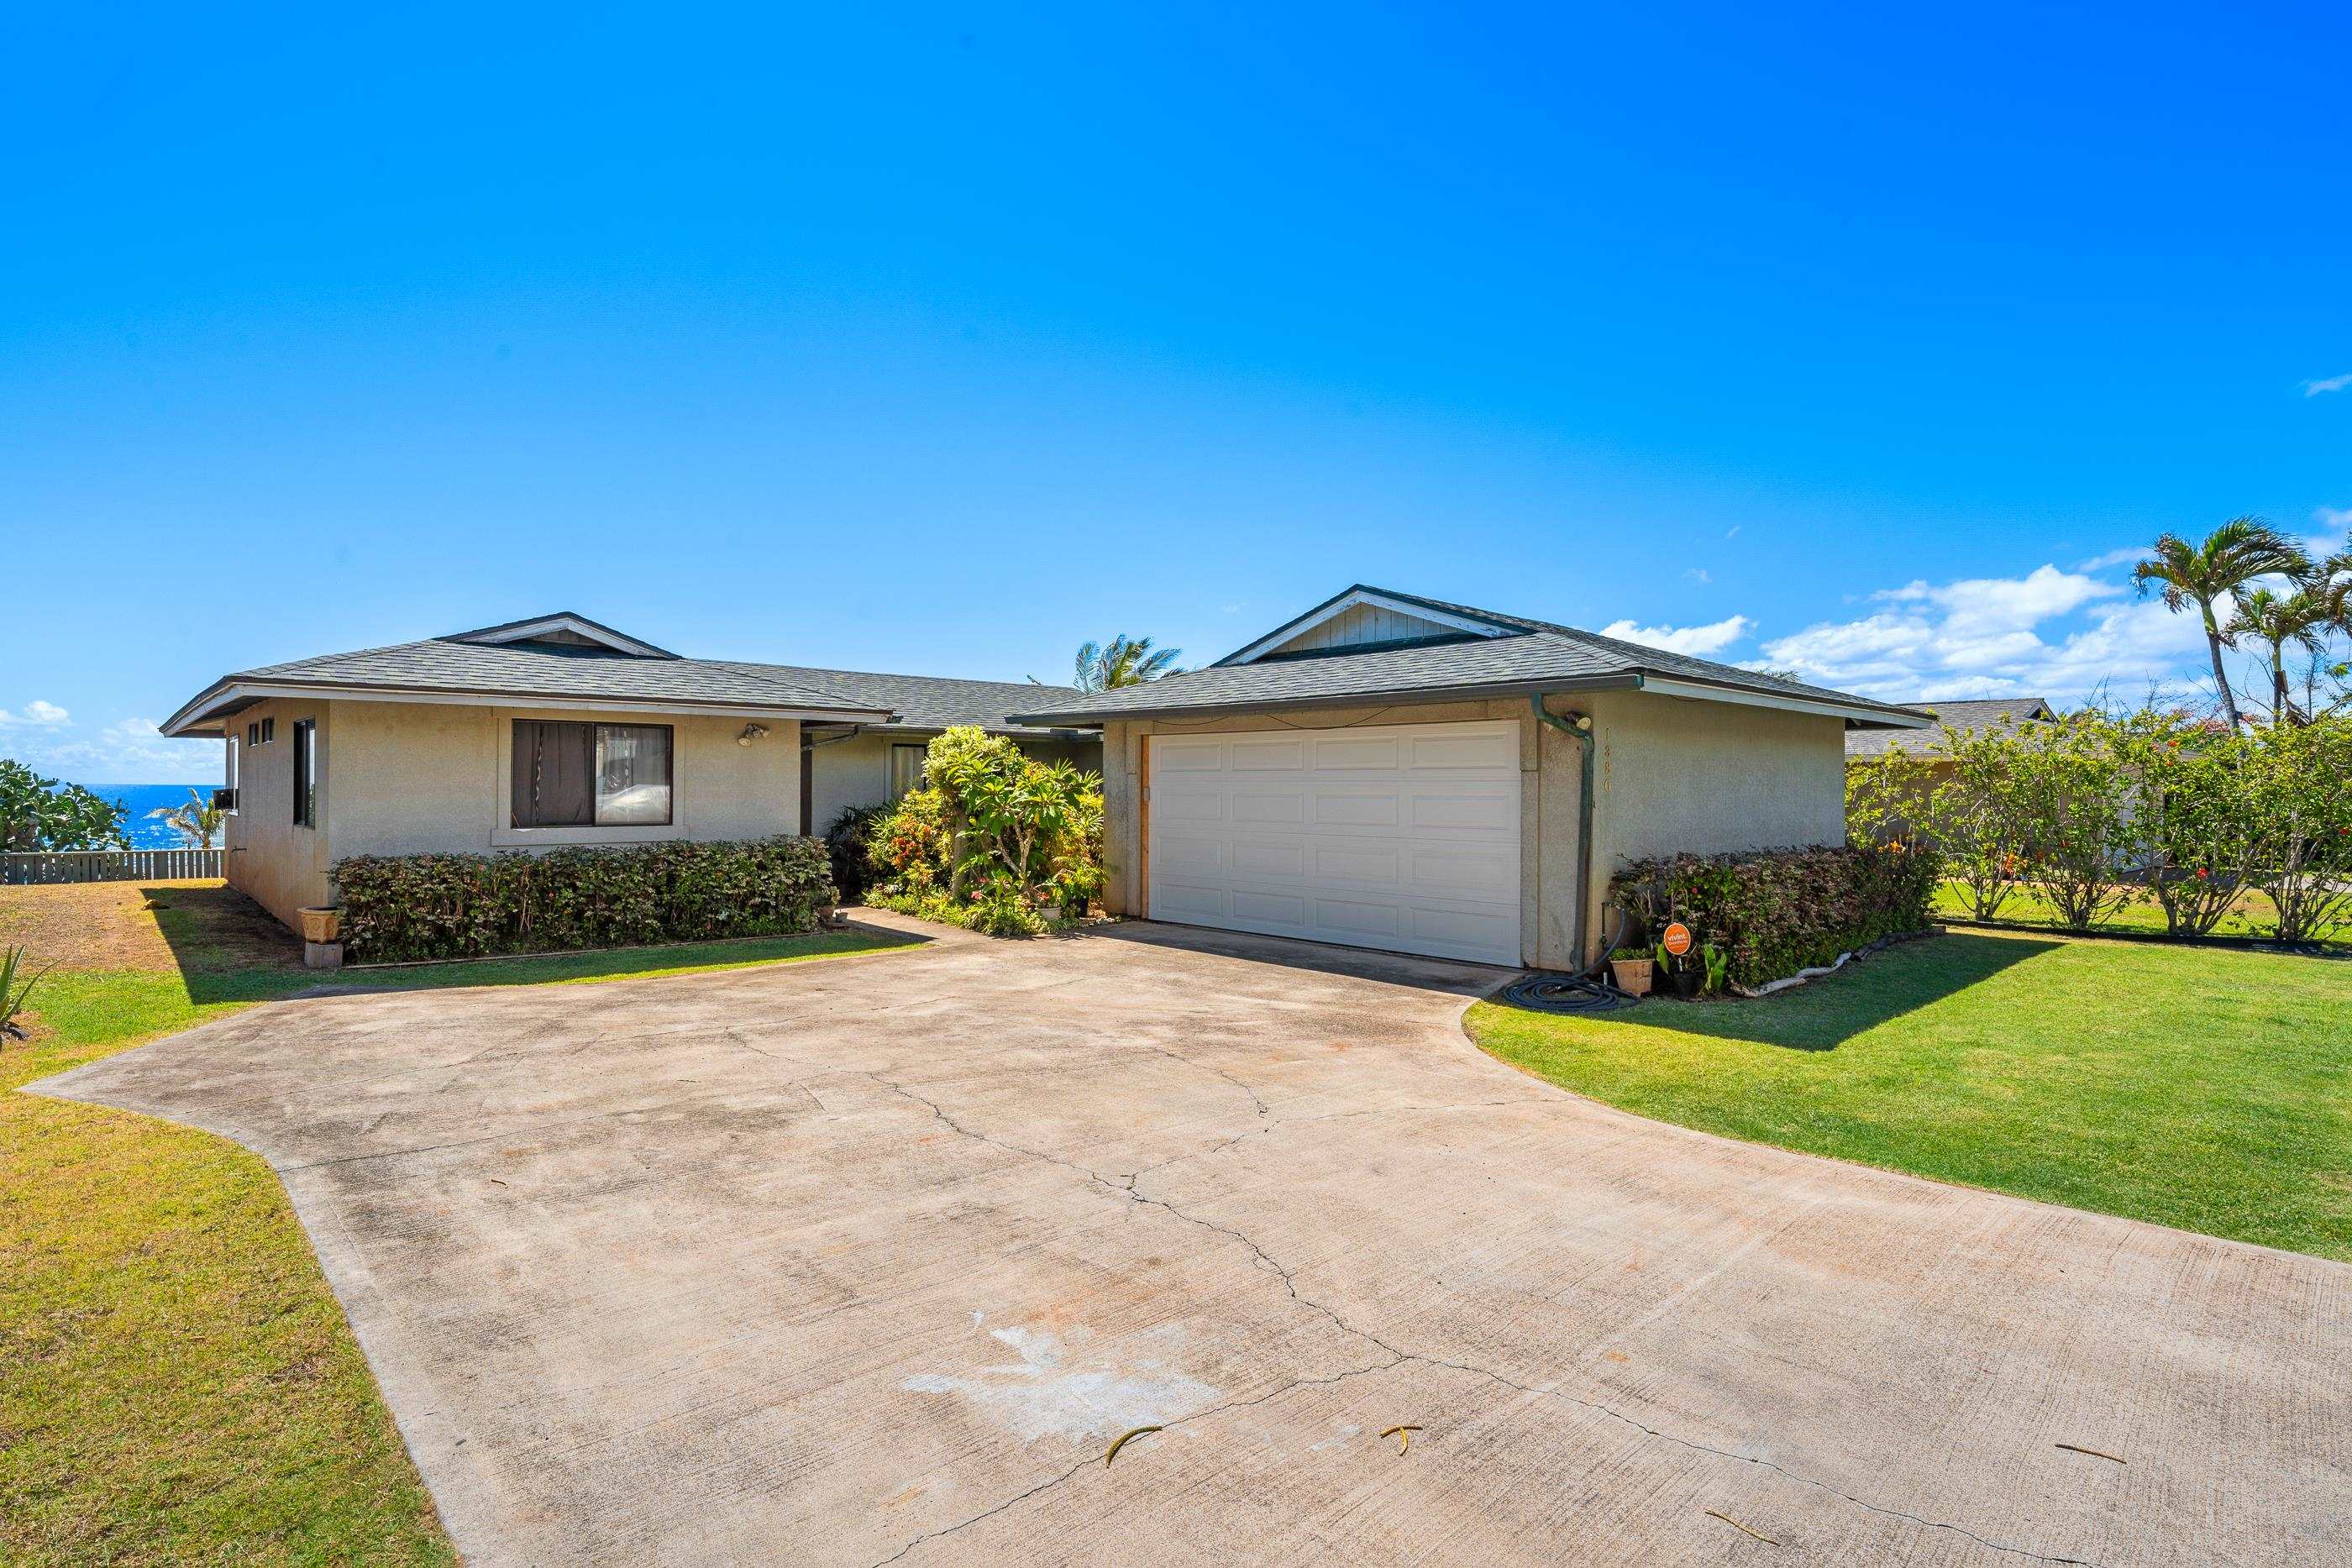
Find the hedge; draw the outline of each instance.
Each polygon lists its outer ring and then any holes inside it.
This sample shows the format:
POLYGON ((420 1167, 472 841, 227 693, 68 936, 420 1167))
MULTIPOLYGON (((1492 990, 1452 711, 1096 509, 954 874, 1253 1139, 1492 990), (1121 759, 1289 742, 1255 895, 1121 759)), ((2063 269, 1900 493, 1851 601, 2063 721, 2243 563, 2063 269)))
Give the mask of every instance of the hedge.
POLYGON ((354 962, 391 962, 586 949, 730 937, 802 934, 814 929, 818 907, 837 902, 824 844, 813 839, 782 837, 755 841, 656 843, 618 848, 571 848, 542 852, 352 857, 337 863, 332 873, 341 894, 341 939, 354 962))
POLYGON ((1651 937, 1668 921, 1679 920, 1691 929, 1697 943, 1721 947, 1730 956, 1729 979, 1751 988, 1820 965, 1881 937, 1916 932, 1929 925, 1929 904, 1941 875, 1938 859, 1934 853, 1859 845, 1755 852, 1704 857, 1686 855, 1629 863, 1612 881, 1612 898, 1620 906, 1648 925, 1651 937))

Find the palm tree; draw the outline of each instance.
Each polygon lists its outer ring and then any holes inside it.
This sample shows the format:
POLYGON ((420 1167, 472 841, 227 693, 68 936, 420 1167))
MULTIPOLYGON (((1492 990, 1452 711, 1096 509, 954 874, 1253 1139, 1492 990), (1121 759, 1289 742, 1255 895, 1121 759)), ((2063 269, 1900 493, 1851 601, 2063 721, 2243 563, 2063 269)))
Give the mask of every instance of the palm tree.
POLYGON ((1181 649, 1154 649, 1150 637, 1132 641, 1121 633, 1106 645, 1088 641, 1076 651, 1075 685, 1082 691, 1097 692, 1146 684, 1177 673, 1173 662, 1181 656, 1181 649))
POLYGON ((2171 531, 2161 534, 2155 542, 2151 557, 2137 563, 2132 576, 2141 593, 2158 584, 2166 606, 2177 613, 2194 602, 2200 612, 2223 715, 2231 734, 2240 727, 2241 716, 2223 666, 2221 650, 2231 639, 2216 617, 2215 604, 2255 579, 2271 574, 2296 575, 2309 568, 2308 559, 2296 545, 2257 517, 2239 517, 2219 527, 2196 547, 2171 531))
POLYGON ((202 850, 213 847, 213 840, 222 830, 226 815, 205 792, 191 788, 189 802, 181 805, 156 809, 146 814, 152 819, 160 818, 202 850))
POLYGON ((2285 651, 2292 643, 2316 654, 2323 646, 2324 636, 2333 619, 2327 595, 2306 585, 2286 594, 2258 587, 2243 596, 2223 635, 2234 643, 2239 637, 2249 637, 2269 648, 2273 723, 2289 723, 2298 717, 2291 701, 2285 665, 2285 651))

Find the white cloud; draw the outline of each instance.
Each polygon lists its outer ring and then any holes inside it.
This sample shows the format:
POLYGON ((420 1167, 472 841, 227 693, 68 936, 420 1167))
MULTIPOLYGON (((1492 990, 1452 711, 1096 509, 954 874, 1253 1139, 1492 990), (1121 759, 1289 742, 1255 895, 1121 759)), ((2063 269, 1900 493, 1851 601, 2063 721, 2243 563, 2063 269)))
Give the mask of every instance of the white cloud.
POLYGON ((161 736, 156 720, 136 716, 121 718, 85 738, 76 733, 63 708, 38 702, 28 706, 28 714, 54 713, 56 719, 35 727, 20 727, 12 735, 6 750, 38 771, 73 782, 95 785, 189 782, 219 777, 223 765, 222 745, 218 739, 171 739, 161 736))
POLYGON ((30 727, 55 728, 66 725, 69 720, 68 710, 42 699, 35 699, 29 703, 22 716, 0 707, 0 727, 30 727))
POLYGON ((2085 573, 2105 570, 2119 566, 2135 565, 2148 553, 2146 547, 2128 547, 2109 551, 2080 562, 2075 570, 2085 573))
POLYGON ((2315 509, 2314 516, 2315 520, 2329 528, 2352 528, 2352 507, 2336 508, 2322 506, 2315 509))
POLYGON ((1736 614, 1717 622, 1677 628, 1668 625, 1641 627, 1630 619, 1618 621, 1604 628, 1601 635, 1671 652, 1695 656, 1707 656, 1742 639, 1754 625, 1745 615, 1736 614))
POLYGON ((1829 686, 1885 697, 1921 699, 2042 695, 2062 702, 2081 698, 2104 684, 2119 696, 2137 697, 2147 685, 2193 682, 2204 666, 2205 648, 2197 617, 2174 615, 2158 601, 2131 599, 2123 585, 2045 565, 2020 578, 1964 580, 1939 585, 1917 581, 1872 596, 1883 608, 1856 620, 1821 622, 1764 644, 1762 664, 1829 686))
POLYGON ((2321 379, 2306 380, 2301 384, 2305 397, 2311 397, 2342 391, 2352 386, 2352 372, 2321 379))
POLYGON ((1706 585, 1712 581, 1711 574, 1705 568, 1694 568, 1685 569, 1683 575, 1688 580, 1698 585, 1706 585))

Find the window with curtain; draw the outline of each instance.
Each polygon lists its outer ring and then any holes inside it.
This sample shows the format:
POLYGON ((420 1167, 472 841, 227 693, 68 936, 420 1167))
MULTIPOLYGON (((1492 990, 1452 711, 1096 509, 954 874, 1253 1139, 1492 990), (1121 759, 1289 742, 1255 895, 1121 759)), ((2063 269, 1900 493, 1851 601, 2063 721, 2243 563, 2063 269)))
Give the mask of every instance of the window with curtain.
POLYGON ((893 744, 890 755, 890 791, 894 800, 922 787, 928 747, 923 744, 893 744))
POLYGON ((588 826, 664 826, 672 821, 672 727, 667 726, 593 724, 566 721, 517 720, 513 725, 510 821, 515 828, 588 826))

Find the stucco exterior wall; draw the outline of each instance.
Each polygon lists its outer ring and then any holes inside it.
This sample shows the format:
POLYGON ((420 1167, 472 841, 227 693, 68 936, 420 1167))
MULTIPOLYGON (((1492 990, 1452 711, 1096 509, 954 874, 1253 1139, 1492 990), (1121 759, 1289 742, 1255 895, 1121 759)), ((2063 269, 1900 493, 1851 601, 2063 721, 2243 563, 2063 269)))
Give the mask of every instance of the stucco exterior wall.
POLYGON ((1838 718, 1735 704, 1691 700, 1639 692, 1605 692, 1592 695, 1598 749, 1591 898, 1597 910, 1606 899, 1608 880, 1628 862, 1660 854, 1840 844, 1844 841, 1844 726, 1838 718))
POLYGON ((298 910, 330 903, 328 824, 334 737, 330 702, 289 700, 266 701, 230 720, 238 737, 238 810, 226 821, 223 840, 225 880, 289 925, 298 925, 298 910), (293 821, 294 722, 307 717, 316 723, 320 780, 315 798, 318 829, 299 827, 293 821), (267 718, 274 721, 274 741, 262 747, 243 744, 247 724, 267 718))
MULTIPOLYGON (((890 747, 896 744, 927 745, 929 735, 862 732, 846 739, 819 743, 812 748, 811 831, 820 836, 844 810, 855 806, 877 806, 890 803, 890 747)), ((1068 743, 1024 739, 1018 742, 1024 753, 1046 761, 1067 760, 1088 771, 1100 771, 1102 747, 1097 742, 1068 743)))
POLYGON ((278 738, 271 746, 241 748, 240 810, 227 834, 229 882, 289 925, 300 907, 333 903, 330 867, 351 855, 538 850, 565 845, 754 838, 799 831, 798 727, 791 721, 762 721, 769 733, 748 747, 739 745, 742 718, 323 699, 308 705, 275 701, 236 716, 239 734, 247 719, 275 715, 278 738), (667 723, 673 727, 673 822, 660 827, 515 830, 509 826, 510 723, 528 716, 622 723, 667 723), (317 831, 291 825, 291 722, 316 716, 320 742, 317 831))

